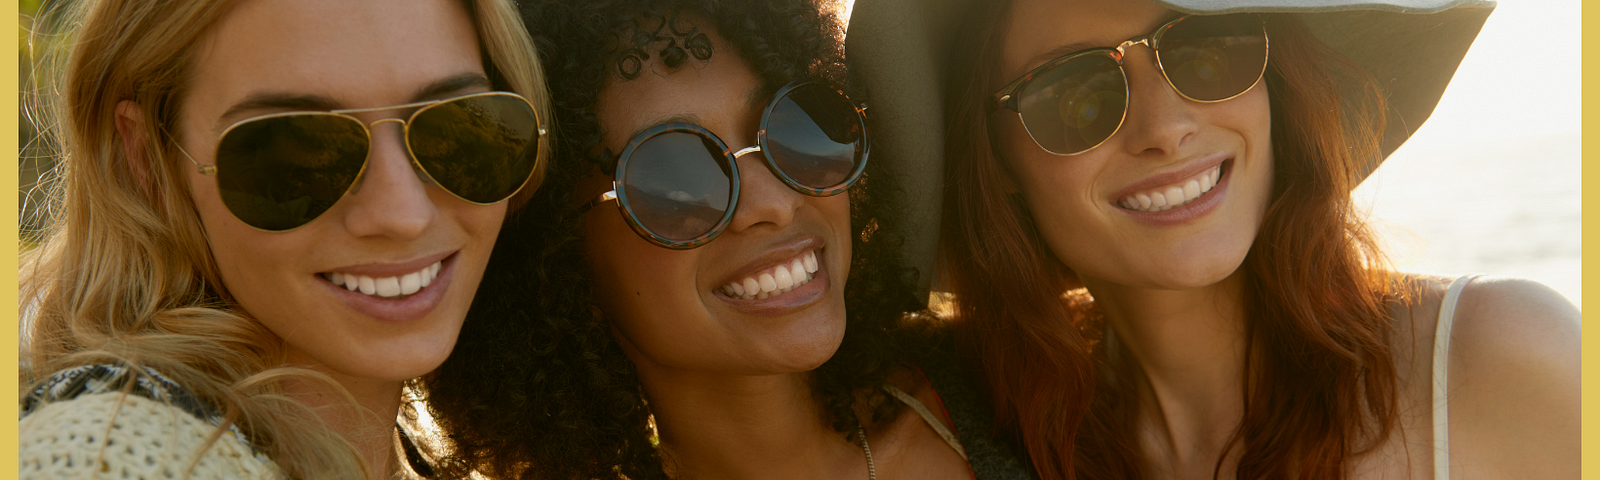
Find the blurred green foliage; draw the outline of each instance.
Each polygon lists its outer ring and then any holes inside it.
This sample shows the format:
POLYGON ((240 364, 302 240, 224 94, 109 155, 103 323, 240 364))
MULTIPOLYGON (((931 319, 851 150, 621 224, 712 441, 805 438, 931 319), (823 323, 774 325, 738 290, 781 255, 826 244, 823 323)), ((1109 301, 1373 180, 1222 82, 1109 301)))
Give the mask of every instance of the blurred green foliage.
POLYGON ((19 63, 19 205, 23 248, 31 246, 35 232, 43 219, 40 208, 45 197, 43 193, 49 184, 40 182, 41 176, 47 174, 56 164, 53 143, 33 122, 39 116, 30 114, 30 110, 38 107, 38 96, 50 82, 36 67, 42 58, 64 44, 56 33, 56 27, 47 21, 37 21, 42 11, 47 13, 64 6, 63 0, 19 0, 19 51, 17 55, 19 63))

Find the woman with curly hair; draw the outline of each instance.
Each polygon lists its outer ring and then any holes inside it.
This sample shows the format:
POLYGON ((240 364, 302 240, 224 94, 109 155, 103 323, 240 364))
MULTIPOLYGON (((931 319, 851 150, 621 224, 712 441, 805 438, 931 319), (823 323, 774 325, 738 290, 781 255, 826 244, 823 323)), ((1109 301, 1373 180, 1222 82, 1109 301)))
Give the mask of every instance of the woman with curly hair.
POLYGON ((561 141, 550 171, 551 183, 535 199, 547 208, 525 210, 507 226, 457 350, 437 374, 422 382, 432 414, 450 440, 446 474, 465 477, 470 469, 497 478, 966 478, 1026 478, 1013 457, 986 440, 989 430, 974 391, 936 355, 911 348, 928 320, 898 259, 899 234, 890 214, 897 205, 891 177, 870 167, 870 139, 860 110, 844 92, 839 26, 820 1, 523 2, 523 16, 549 63, 561 141))
POLYGON ((1023 447, 1044 478, 1238 478, 1243 479, 1448 478, 1452 471, 1478 478, 1574 478, 1578 472, 1578 314, 1571 304, 1542 284, 1512 279, 1428 276, 1390 271, 1349 194, 1356 183, 1426 119, 1493 4, 1453 0, 1398 0, 1374 2, 1047 0, 940 2, 949 30, 874 15, 893 7, 857 5, 857 20, 879 19, 871 40, 894 46, 885 29, 949 38, 851 61, 860 74, 882 78, 938 77, 943 88, 895 105, 874 105, 906 119, 941 102, 949 115, 942 135, 944 146, 942 261, 963 350, 981 360, 999 425, 1023 447), (947 65, 906 65, 923 58, 950 59, 947 65))
POLYGON ((39 247, 25 254, 21 271, 23 332, 21 474, 25 478, 294 478, 389 479, 409 472, 395 435, 404 382, 435 369, 450 353, 514 195, 538 188, 545 148, 540 118, 546 107, 542 73, 530 40, 511 3, 498 0, 271 1, 107 0, 78 2, 58 23, 74 41, 53 97, 42 100, 60 110, 49 124, 62 144, 51 222, 39 247))

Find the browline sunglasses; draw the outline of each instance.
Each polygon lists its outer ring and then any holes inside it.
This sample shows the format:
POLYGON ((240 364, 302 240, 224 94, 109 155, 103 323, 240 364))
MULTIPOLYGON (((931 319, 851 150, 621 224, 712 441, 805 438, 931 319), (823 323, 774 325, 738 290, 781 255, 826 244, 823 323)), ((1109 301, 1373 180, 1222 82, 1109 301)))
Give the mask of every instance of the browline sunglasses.
POLYGON ((529 183, 544 158, 538 153, 540 139, 547 134, 531 104, 522 96, 507 92, 485 92, 438 100, 383 107, 271 114, 243 120, 226 128, 217 144, 214 165, 202 165, 179 146, 179 150, 202 174, 215 177, 223 203, 236 218, 256 229, 273 232, 291 231, 312 221, 327 211, 348 192, 366 170, 371 143, 371 128, 384 122, 400 122, 409 158, 423 177, 459 199, 483 206, 508 200, 529 183), (349 114, 416 108, 407 118, 388 118, 366 123, 349 114))
POLYGON ((692 249, 706 244, 722 233, 732 220, 740 193, 740 176, 736 158, 749 153, 761 153, 769 170, 791 189, 809 196, 831 196, 844 192, 862 177, 869 150, 863 111, 841 92, 814 83, 798 82, 780 88, 765 107, 757 134, 757 144, 733 152, 721 138, 697 124, 669 123, 654 126, 634 136, 616 159, 611 190, 579 207, 584 213, 603 202, 616 200, 627 223, 641 238, 668 249, 692 249))
POLYGON ((994 95, 996 105, 1017 112, 1026 131, 1040 148, 1057 155, 1076 155, 1097 147, 1116 133, 1125 118, 1129 88, 1123 61, 1126 48, 1141 43, 1155 52, 1158 68, 1169 85, 1185 99, 1203 103, 1215 103, 1238 97, 1253 87, 1263 76, 1267 62, 1268 40, 1263 21, 1257 15, 1237 14, 1214 16, 1183 16, 1161 25, 1147 35, 1131 38, 1112 48, 1098 48, 1071 53, 1048 62, 1010 83, 994 95))

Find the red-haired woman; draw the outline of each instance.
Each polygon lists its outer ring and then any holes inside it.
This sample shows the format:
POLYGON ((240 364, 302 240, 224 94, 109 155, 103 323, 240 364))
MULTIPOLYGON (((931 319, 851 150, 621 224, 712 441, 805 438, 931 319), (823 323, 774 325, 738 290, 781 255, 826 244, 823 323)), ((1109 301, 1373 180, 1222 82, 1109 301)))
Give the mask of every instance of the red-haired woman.
MULTIPOLYGON (((1493 5, 1483 1, 1404 0, 1301 6, 1291 2, 1012 0, 995 2, 945 2, 919 9, 925 22, 877 22, 884 5, 858 5, 850 37, 852 67, 873 95, 880 160, 942 158, 917 139, 945 138, 940 276, 954 295, 959 342, 981 363, 1000 426, 1015 436, 1043 478, 1447 478, 1451 470, 1477 478, 1576 478, 1579 466, 1579 330, 1577 309, 1549 288, 1526 280, 1463 277, 1455 279, 1392 272, 1351 201, 1349 190, 1426 118, 1493 5), (934 118, 947 114, 944 132, 907 119, 934 118), (944 80, 932 86, 907 84, 920 72, 944 80), (903 51, 908 43, 936 54, 903 51)), ((911 181, 913 195, 939 191, 935 183, 911 181)))

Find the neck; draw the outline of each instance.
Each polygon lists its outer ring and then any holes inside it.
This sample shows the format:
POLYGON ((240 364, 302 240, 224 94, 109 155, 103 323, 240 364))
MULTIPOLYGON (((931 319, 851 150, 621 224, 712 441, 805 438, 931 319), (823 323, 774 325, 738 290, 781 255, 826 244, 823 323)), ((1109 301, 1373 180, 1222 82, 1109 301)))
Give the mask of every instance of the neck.
POLYGON ((285 393, 311 408, 329 428, 351 442, 367 467, 370 480, 391 478, 398 465, 394 452, 393 435, 402 400, 402 382, 360 378, 336 373, 313 361, 300 361, 291 353, 289 364, 317 371, 331 377, 345 392, 340 392, 327 383, 294 378, 284 382, 285 393))
POLYGON ((1134 363, 1137 381, 1133 383, 1139 402, 1135 427, 1148 460, 1159 470, 1202 471, 1208 478, 1223 447, 1237 429, 1243 413, 1246 343, 1242 271, 1237 271, 1219 283, 1200 288, 1183 290, 1158 290, 1138 289, 1084 279, 1092 295, 1103 312, 1120 354, 1134 363))
POLYGON ((866 460, 861 449, 831 428, 813 395, 808 372, 762 375, 712 374, 677 370, 636 360, 638 374, 659 431, 664 467, 671 477, 717 479, 848 478, 865 477, 866 460))

